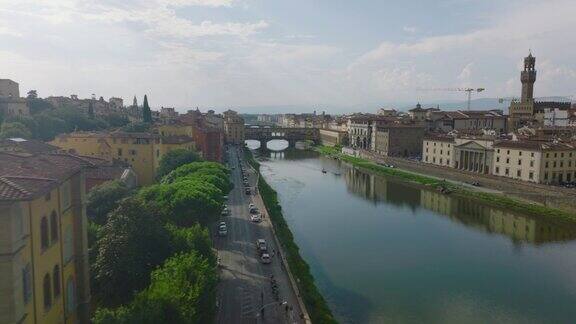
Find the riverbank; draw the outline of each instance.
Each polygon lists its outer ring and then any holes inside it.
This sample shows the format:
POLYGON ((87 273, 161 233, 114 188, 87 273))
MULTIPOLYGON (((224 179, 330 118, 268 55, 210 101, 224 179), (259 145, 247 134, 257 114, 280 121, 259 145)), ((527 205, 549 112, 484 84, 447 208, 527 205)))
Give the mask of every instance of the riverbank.
POLYGON ((428 187, 435 190, 441 190, 462 197, 476 200, 513 211, 539 216, 550 217, 572 222, 576 222, 576 214, 562 210, 545 206, 530 202, 513 198, 500 194, 484 192, 468 188, 425 175, 407 171, 396 168, 391 168, 379 165, 369 160, 342 154, 339 148, 324 146, 315 146, 314 150, 324 155, 334 157, 360 168, 384 175, 397 177, 415 183, 428 187))
POLYGON ((286 259, 291 271, 297 282, 300 293, 310 317, 312 323, 337 323, 325 300, 318 290, 316 286, 308 264, 300 255, 298 246, 294 241, 293 235, 286 221, 283 216, 281 207, 278 201, 277 193, 265 180, 260 173, 260 165, 254 158, 249 150, 245 150, 245 158, 259 174, 258 189, 261 196, 267 209, 270 219, 273 223, 276 235, 283 247, 286 259))

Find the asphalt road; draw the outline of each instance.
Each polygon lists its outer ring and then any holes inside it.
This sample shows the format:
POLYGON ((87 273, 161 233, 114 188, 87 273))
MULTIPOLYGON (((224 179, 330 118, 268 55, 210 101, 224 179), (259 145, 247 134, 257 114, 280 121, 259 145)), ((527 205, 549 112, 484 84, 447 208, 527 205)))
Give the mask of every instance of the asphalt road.
MULTIPOLYGON (((260 199, 254 196, 254 189, 257 179, 255 172, 242 161, 249 178, 249 184, 253 192, 250 196, 245 194, 240 168, 239 155, 243 157, 236 148, 231 148, 227 153, 230 167, 234 168, 231 173, 231 179, 234 184, 234 189, 229 193, 228 206, 231 213, 227 216, 222 216, 221 220, 226 222, 228 230, 227 236, 215 236, 215 246, 218 251, 220 266, 220 282, 218 288, 218 312, 216 318, 216 323, 304 323, 300 318, 301 312, 295 295, 289 284, 289 279, 277 254, 278 249, 275 245, 270 222, 260 199), (266 240, 272 260, 271 264, 261 264, 256 247, 256 240, 262 238, 266 240), (252 201, 256 205, 264 217, 262 222, 254 223, 250 221, 249 205, 252 201), (278 301, 273 295, 271 281, 271 275, 275 279, 278 285, 278 301), (259 310, 266 304, 263 315, 259 310), (275 256, 272 251, 277 251, 275 256)), ((217 233, 217 229, 213 229, 213 233, 217 233)))

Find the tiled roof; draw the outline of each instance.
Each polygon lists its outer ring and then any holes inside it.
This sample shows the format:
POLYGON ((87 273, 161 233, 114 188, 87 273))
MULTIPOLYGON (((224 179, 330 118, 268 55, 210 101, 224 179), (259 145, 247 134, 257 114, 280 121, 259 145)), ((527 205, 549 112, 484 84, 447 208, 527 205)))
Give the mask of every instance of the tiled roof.
POLYGON ((447 142, 455 142, 455 138, 454 137, 441 134, 426 134, 423 139, 426 140, 438 141, 447 142))
POLYGON ((68 154, 54 153, 45 153, 33 155, 18 155, 4 152, 0 152, 0 200, 25 200, 33 198, 46 192, 59 183, 65 180, 85 167, 94 167, 98 165, 93 159, 68 154))
POLYGON ((181 135, 179 136, 165 136, 161 137, 161 139, 162 143, 169 144, 179 144, 193 142, 193 138, 189 136, 181 135))
POLYGON ((572 143, 555 142, 545 141, 547 142, 540 141, 523 140, 519 141, 500 141, 495 143, 493 147, 500 148, 511 148, 532 150, 539 151, 555 151, 576 150, 576 146, 572 143))
POLYGON ((58 149, 58 147, 39 141, 35 140, 27 140, 19 138, 0 139, 0 151, 9 152, 26 153, 31 154, 51 152, 56 152, 58 149))

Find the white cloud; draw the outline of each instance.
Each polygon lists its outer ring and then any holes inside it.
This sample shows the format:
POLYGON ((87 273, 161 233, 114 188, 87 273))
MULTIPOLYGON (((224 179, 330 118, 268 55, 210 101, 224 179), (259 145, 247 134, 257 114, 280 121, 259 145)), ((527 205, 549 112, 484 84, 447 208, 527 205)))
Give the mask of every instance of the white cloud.
POLYGON ((418 29, 416 27, 412 26, 404 26, 403 29, 403 31, 407 33, 412 34, 416 33, 418 29))

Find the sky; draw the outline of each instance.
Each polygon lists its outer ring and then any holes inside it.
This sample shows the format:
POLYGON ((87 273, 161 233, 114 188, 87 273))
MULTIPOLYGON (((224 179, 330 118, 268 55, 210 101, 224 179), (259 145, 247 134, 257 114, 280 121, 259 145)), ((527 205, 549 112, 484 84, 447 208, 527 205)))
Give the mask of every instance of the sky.
POLYGON ((484 87, 486 91, 473 97, 499 98, 520 95, 519 72, 522 68, 522 60, 530 50, 537 59, 538 78, 535 89, 535 96, 576 96, 576 0, 385 0, 35 0, 0 0, 0 78, 10 78, 20 83, 21 94, 35 88, 41 97, 76 94, 82 97, 121 97, 129 104, 135 94, 140 99, 147 93, 152 107, 176 107, 180 112, 193 107, 224 109, 229 107, 244 113, 255 107, 267 107, 272 114, 283 105, 325 110, 363 107, 367 109, 441 100, 465 100, 465 93, 422 89, 465 87, 484 87))

